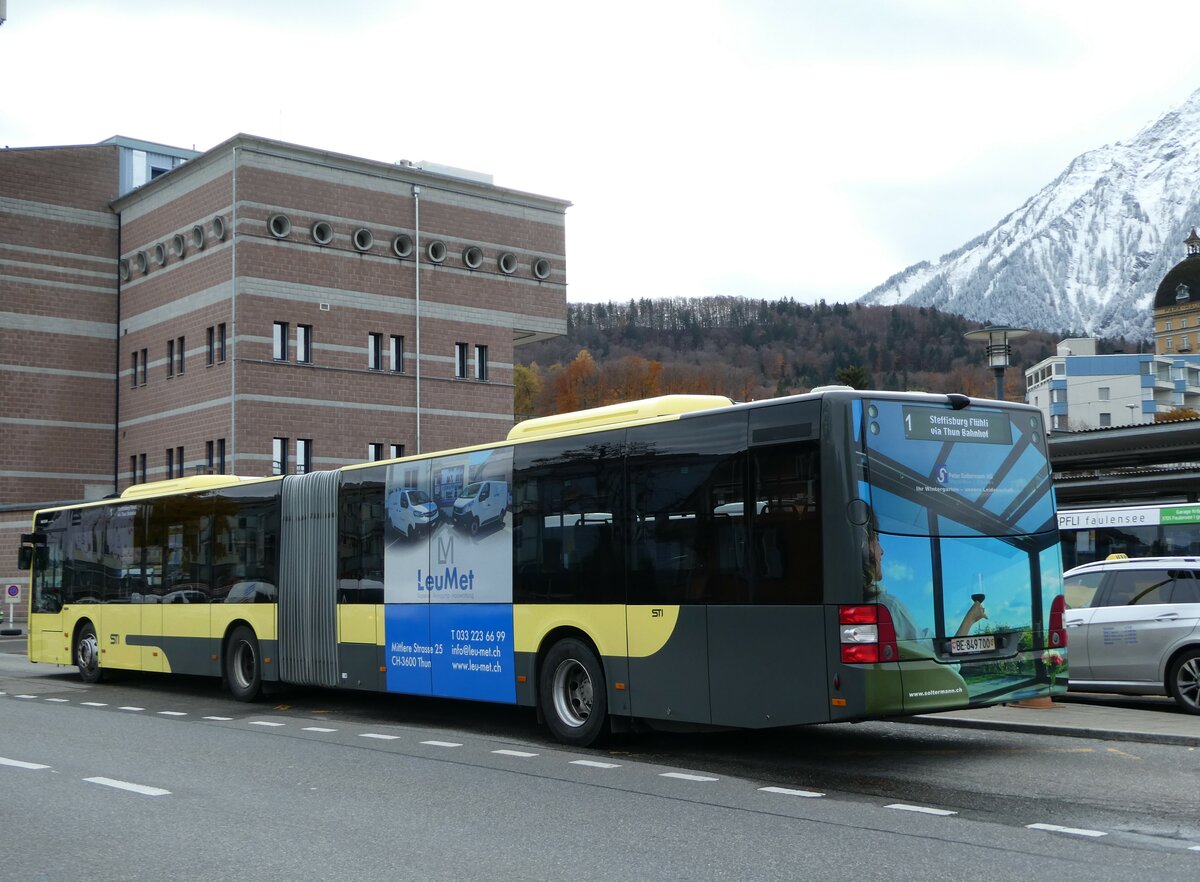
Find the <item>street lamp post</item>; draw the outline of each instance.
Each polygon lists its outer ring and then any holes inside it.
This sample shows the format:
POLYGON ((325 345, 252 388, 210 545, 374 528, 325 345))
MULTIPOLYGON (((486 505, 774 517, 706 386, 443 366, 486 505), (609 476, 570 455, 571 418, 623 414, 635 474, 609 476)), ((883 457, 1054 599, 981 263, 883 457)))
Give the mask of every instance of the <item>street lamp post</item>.
POLYGON ((1010 341, 1026 336, 1030 331, 1025 329, 1003 326, 990 326, 964 334, 965 339, 985 343, 989 367, 993 369, 995 376, 997 400, 1004 400, 1004 373, 1010 362, 1011 349, 1010 341))

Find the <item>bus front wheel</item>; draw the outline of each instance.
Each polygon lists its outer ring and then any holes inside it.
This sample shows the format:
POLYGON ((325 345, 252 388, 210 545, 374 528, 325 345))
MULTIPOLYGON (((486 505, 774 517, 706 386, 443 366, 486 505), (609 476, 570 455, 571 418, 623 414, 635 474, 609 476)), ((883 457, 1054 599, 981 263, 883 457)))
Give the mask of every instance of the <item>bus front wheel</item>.
POLYGON ((226 647, 225 658, 225 672, 230 691, 236 700, 248 702, 256 700, 260 695, 262 687, 262 672, 258 641, 254 633, 249 627, 239 626, 231 634, 226 647))
POLYGON ((555 644, 546 655, 541 670, 539 684, 539 699, 544 717, 553 736, 562 743, 574 746, 592 746, 604 736, 607 719, 607 695, 603 669, 596 655, 587 644, 576 638, 566 638, 555 644))
POLYGON ((74 656, 81 680, 86 683, 97 683, 101 678, 101 670, 99 662, 99 644, 94 626, 90 622, 86 622, 80 628, 75 641, 74 656))

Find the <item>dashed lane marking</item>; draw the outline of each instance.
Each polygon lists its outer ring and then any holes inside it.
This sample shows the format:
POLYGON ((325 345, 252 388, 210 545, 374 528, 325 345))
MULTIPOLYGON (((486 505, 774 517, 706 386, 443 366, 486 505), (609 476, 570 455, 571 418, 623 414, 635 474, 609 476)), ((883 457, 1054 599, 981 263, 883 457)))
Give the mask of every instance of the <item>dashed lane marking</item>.
POLYGON ((130 706, 121 706, 117 709, 125 711, 138 712, 146 710, 142 707, 130 706))
POLYGON ((886 808, 904 811, 934 815, 939 816, 951 816, 957 814, 956 811, 906 804, 897 803, 885 806, 886 808))
POLYGON ((83 779, 84 781, 149 796, 156 796, 169 795, 170 791, 165 789, 132 783, 104 777, 91 777, 83 779))
POLYGON ((206 716, 202 719, 213 721, 232 721, 233 717, 219 716, 206 716))
POLYGON ((45 701, 53 703, 68 703, 70 699, 62 698, 46 698, 45 701))
POLYGON ((286 723, 274 721, 263 721, 260 720, 256 721, 252 721, 248 724, 251 725, 266 727, 282 727, 286 725, 286 723))
POLYGON ((570 761, 570 764, 594 768, 606 769, 619 768, 620 764, 588 760, 577 760, 573 761, 570 761))
POLYGON ((399 736, 375 733, 359 733, 359 737, 380 740, 398 740, 399 736))
POLYGON ((520 758, 530 758, 538 756, 538 754, 534 752, 523 751, 508 749, 498 749, 491 752, 495 754, 520 758))
POLYGON ((793 796, 805 798, 819 798, 825 796, 825 793, 777 787, 765 787, 759 788, 760 792, 793 796))
POLYGON ((187 712, 169 711, 158 711, 157 714, 166 716, 177 717, 181 717, 188 716, 187 712))
POLYGON ((49 765, 27 762, 4 757, 0 757, 0 765, 30 770, 38 770, 50 768, 49 765))
POLYGON ((302 731, 306 731, 322 733, 332 733, 338 731, 334 728, 320 727, 304 727, 302 731))
POLYGON ((101 702, 86 701, 81 703, 82 706, 95 707, 105 707, 109 706, 105 703, 101 702))
POLYGON ((434 740, 426 740, 419 743, 426 745, 447 748, 455 748, 463 746, 462 743, 434 740))
POLYGON ((1025 825, 1029 829, 1041 830, 1051 832, 1056 832, 1070 835, 1090 837, 1095 838, 1107 835, 1107 833, 1100 831, 1086 829, 1074 828, 1056 825, 1040 823, 1025 825))
POLYGON ((716 777, 685 773, 673 772, 668 772, 666 773, 661 773, 660 777, 670 778, 696 782, 712 782, 720 780, 716 777))

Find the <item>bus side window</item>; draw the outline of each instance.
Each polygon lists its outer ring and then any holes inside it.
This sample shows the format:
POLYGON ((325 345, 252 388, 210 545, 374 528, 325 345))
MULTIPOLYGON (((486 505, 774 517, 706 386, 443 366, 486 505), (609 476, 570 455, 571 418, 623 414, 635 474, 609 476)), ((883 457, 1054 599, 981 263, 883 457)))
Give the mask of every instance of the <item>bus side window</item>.
POLYGON ((753 450, 754 510, 752 518, 752 548, 755 554, 754 602, 760 604, 817 604, 822 602, 822 541, 819 514, 819 466, 818 441, 804 441, 791 444, 753 450))

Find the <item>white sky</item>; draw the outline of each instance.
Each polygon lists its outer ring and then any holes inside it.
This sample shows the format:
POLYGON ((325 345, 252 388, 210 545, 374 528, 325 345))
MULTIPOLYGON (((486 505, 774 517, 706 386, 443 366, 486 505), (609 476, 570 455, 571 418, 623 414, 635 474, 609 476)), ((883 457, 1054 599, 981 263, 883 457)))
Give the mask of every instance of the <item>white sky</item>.
POLYGON ((1189 50, 1196 6, 1179 0, 1003 0, 705 0, 584 3, 567 0, 325 0, 8 0, 8 21, 0 29, 0 145, 19 147, 94 143, 116 134, 203 151, 241 131, 382 161, 425 160, 491 173, 498 185, 571 200, 566 220, 569 297, 573 301, 723 294, 851 300, 914 262, 935 258, 984 231, 1054 178, 1078 153, 1131 136, 1200 88, 1200 55, 1189 50))

